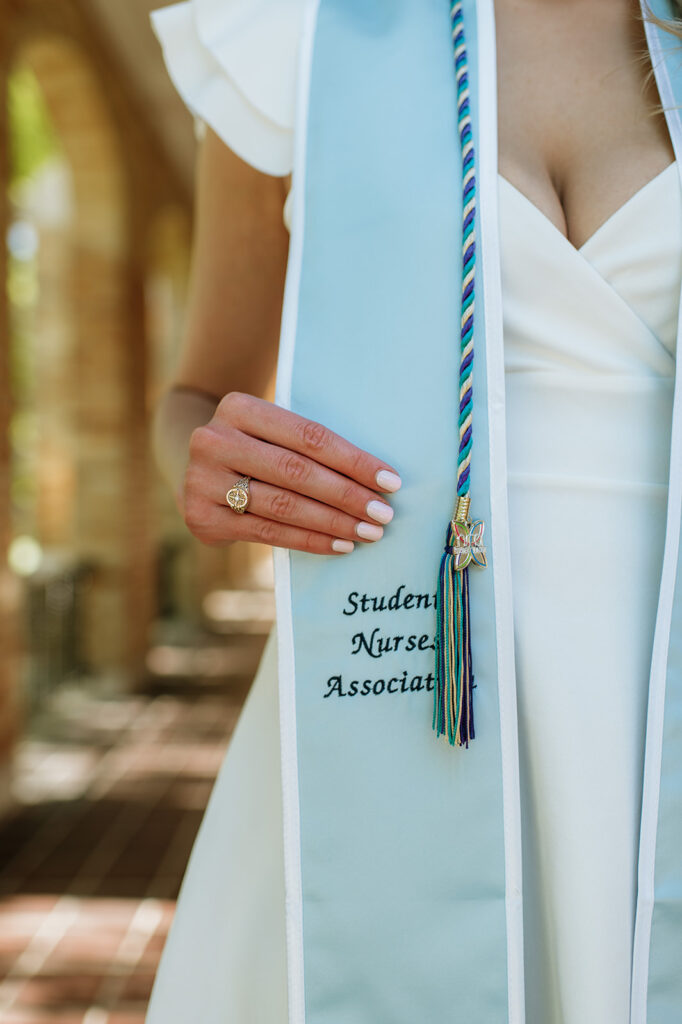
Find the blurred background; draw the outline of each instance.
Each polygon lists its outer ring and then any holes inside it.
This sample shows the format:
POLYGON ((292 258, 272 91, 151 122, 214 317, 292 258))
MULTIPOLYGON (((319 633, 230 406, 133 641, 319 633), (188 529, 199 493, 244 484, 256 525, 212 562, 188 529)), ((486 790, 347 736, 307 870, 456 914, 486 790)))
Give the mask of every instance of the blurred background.
POLYGON ((3 194, 0 308, 0 1018, 4 1024, 140 1024, 194 835, 273 617, 270 551, 250 545, 219 551, 201 548, 187 533, 150 458, 150 415, 173 365, 182 330, 190 250, 195 140, 194 124, 168 79, 147 15, 164 0, 0 0, 0 172, 3 194))

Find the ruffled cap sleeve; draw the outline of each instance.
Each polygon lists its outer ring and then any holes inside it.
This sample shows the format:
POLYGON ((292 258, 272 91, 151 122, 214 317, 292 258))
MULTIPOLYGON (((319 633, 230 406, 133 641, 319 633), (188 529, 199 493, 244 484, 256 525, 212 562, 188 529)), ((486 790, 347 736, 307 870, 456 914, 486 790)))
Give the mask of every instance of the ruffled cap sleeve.
POLYGON ((306 0, 185 0, 150 12, 152 27, 162 47, 168 73, 183 100, 194 115, 209 125, 237 155, 263 172, 280 176, 290 173, 293 165, 293 137, 298 53, 306 0))

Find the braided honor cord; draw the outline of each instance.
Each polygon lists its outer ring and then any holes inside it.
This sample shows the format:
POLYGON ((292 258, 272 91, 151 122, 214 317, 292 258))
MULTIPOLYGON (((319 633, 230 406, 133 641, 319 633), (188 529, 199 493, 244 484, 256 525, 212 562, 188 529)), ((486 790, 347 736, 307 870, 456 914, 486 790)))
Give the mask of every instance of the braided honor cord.
POLYGON ((457 90, 458 129, 461 147, 463 187, 462 261, 461 331, 459 431, 459 444, 457 470, 457 494, 459 498, 469 492, 470 462, 472 435, 472 374, 474 350, 473 336, 476 256, 476 196, 475 155, 471 123, 468 80, 468 63, 464 33, 461 0, 451 3, 451 10, 457 90))
POLYGON ((434 691, 433 726, 438 736, 446 734, 451 744, 468 746, 474 735, 473 703, 473 680, 469 607, 469 564, 486 566, 486 555, 483 543, 484 523, 469 518, 470 467, 472 440, 475 275, 476 263, 476 192, 475 155, 470 108, 468 66, 462 0, 452 0, 451 14, 457 99, 457 114, 462 166, 462 279, 460 328, 459 401, 456 506, 446 531, 445 546, 441 561, 437 592, 436 676, 434 691))

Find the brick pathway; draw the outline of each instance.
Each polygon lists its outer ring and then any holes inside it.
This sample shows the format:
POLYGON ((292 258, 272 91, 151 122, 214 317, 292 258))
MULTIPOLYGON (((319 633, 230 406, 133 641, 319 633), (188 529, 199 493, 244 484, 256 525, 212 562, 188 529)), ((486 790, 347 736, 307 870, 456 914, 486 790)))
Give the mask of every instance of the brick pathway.
POLYGON ((22 804, 12 818, 0 825, 0 1021, 4 1024, 142 1024, 154 974, 174 911, 174 902, 202 813, 248 686, 244 677, 224 687, 180 688, 168 693, 97 701, 72 692, 50 714, 48 737, 39 731, 20 750, 18 784, 22 804))

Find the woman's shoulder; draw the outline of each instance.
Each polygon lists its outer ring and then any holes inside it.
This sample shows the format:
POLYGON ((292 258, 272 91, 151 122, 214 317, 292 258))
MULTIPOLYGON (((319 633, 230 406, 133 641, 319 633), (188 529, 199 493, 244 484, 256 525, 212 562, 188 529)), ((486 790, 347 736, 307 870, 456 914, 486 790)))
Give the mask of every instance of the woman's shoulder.
POLYGON ((197 125, 208 124, 237 155, 263 172, 281 177, 292 171, 296 83, 299 46, 306 0, 185 0, 152 11, 150 16, 153 30, 161 44, 168 73, 180 95, 197 120, 197 125))

